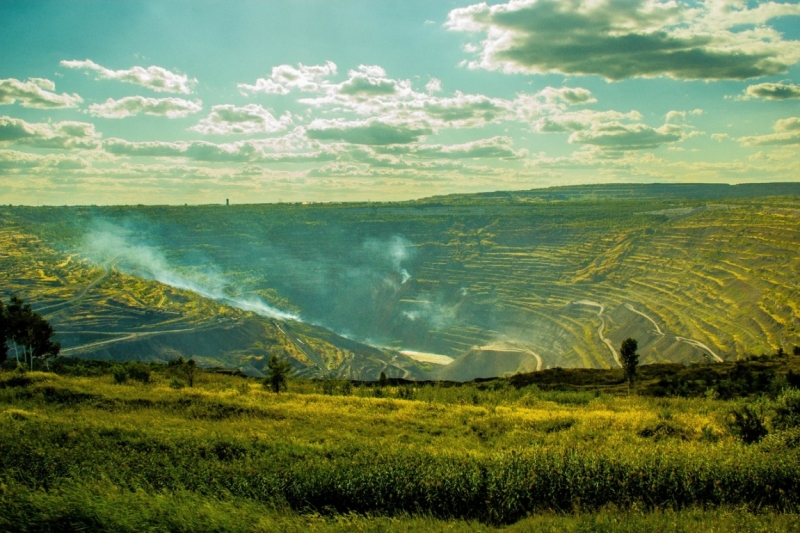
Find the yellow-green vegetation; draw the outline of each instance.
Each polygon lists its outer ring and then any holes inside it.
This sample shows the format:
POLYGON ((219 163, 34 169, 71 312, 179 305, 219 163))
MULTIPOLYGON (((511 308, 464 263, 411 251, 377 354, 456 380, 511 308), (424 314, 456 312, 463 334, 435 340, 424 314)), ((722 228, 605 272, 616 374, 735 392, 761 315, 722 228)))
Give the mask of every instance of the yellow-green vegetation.
POLYGON ((147 379, 118 381, 109 368, 92 377, 10 372, 0 375, 0 529, 47 532, 57 524, 98 531, 251 531, 255 530, 482 531, 510 524, 510 530, 701 531, 705 530, 792 531, 800 498, 800 435, 797 428, 800 396, 793 388, 772 399, 722 401, 707 397, 690 399, 626 397, 586 391, 543 391, 534 386, 513 388, 507 380, 459 386, 401 384, 384 386, 292 380, 288 392, 273 394, 253 379, 203 372, 197 375, 191 388, 178 381, 177 367, 153 366, 147 379), (747 410, 760 416, 768 435, 754 444, 746 444, 730 414, 747 410))

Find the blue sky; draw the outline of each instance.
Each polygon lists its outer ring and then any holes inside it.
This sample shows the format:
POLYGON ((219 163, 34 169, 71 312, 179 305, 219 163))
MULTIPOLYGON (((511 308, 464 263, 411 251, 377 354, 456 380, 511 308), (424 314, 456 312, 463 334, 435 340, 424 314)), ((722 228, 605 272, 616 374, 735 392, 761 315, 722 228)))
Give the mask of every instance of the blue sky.
POLYGON ((800 164, 800 6, 797 1, 526 0, 499 2, 308 0, 279 2, 131 1, 121 2, 8 1, 0 3, 0 202, 46 204, 218 203, 229 197, 233 203, 291 201, 395 200, 449 193, 608 182, 740 182, 797 180, 800 164))

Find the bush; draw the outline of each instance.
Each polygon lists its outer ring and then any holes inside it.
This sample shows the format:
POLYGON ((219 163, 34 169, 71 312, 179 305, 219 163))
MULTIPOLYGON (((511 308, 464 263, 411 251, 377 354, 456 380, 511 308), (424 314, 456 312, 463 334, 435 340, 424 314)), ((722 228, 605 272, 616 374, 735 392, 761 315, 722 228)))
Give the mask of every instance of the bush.
POLYGON ((397 397, 401 399, 410 400, 414 398, 414 391, 411 387, 407 386, 403 386, 398 388, 397 393, 397 397))
POLYGON ((145 365, 139 362, 132 362, 127 364, 127 374, 129 378, 133 380, 138 381, 144 384, 149 383, 151 374, 150 369, 145 365))
POLYGON ((124 366, 118 365, 112 369, 112 373, 115 383, 122 384, 126 382, 128 378, 128 374, 124 366))
POLYGON ((768 431, 766 427, 763 411, 760 407, 744 405, 741 408, 733 410, 730 414, 728 425, 733 435, 741 439, 744 443, 749 444, 757 443, 767 435, 768 431))
POLYGON ((322 379, 322 390, 323 394, 328 395, 333 395, 335 390, 335 382, 331 376, 328 376, 322 379))
POLYGON ((786 389, 780 395, 775 403, 775 415, 773 421, 773 425, 775 429, 782 430, 800 426, 800 390, 794 389, 786 389))

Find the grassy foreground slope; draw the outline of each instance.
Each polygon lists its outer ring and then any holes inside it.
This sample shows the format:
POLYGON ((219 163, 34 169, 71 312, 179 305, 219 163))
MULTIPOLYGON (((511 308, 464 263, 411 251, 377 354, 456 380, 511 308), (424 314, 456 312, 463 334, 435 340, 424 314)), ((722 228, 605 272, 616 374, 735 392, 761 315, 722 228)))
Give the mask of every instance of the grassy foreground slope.
MULTIPOLYGON (((157 253, 176 272, 190 280, 222 279, 235 298, 254 298, 365 343, 455 358, 453 365, 421 364, 428 375, 455 380, 557 367, 615 368, 617 348, 626 337, 637 338, 644 363, 734 360, 800 344, 800 254, 800 184, 751 185, 655 185, 585 186, 434 198, 404 203, 163 207, 0 208, 5 225, 16 227, 62 253, 107 264, 131 277, 153 277, 145 266, 125 264, 114 247, 92 256, 86 242, 108 227, 126 229, 126 246, 157 253)), ((31 265, 2 290, 36 288, 63 292, 72 281, 57 268, 31 265)), ((198 307, 196 316, 204 320, 217 311, 211 305, 198 307)), ((92 278, 87 274, 81 285, 71 285, 68 294, 78 293, 92 278)), ((86 337, 79 337, 71 346, 86 345, 86 337)), ((133 318, 120 308, 120 321, 133 318)))
POLYGON ((275 396, 246 378, 202 373, 193 388, 175 388, 175 378, 159 372, 147 383, 115 384, 111 376, 71 377, 35 372, 0 374, 0 525, 19 531, 46 531, 55 524, 99 530, 239 531, 302 526, 332 531, 356 527, 366 530, 485 530, 489 524, 574 529, 598 526, 612 531, 622 518, 642 529, 675 531, 719 528, 737 524, 752 530, 792 530, 800 494, 799 432, 780 411, 796 393, 773 400, 724 402, 710 399, 652 399, 577 392, 543 392, 534 387, 513 388, 501 381, 490 387, 387 387, 379 390, 358 385, 348 396, 319 394, 319 382, 294 381, 291 392, 275 396), (771 433, 758 444, 746 445, 727 428, 728 413, 746 403, 765 412, 771 433))

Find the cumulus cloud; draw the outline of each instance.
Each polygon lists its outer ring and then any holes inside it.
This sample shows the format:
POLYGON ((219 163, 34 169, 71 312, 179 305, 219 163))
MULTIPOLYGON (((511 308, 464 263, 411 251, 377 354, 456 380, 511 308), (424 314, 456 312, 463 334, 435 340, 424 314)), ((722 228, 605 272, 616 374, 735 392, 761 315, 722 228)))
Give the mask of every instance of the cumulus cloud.
POLYGON ((189 114, 196 113, 202 110, 202 104, 201 100, 190 101, 179 98, 170 97, 166 98, 151 98, 139 96, 131 96, 115 100, 110 98, 103 103, 89 105, 89 111, 90 115, 106 118, 124 118, 137 115, 141 113, 148 115, 165 116, 172 119, 185 117, 189 114))
POLYGON ((0 150, 0 172, 12 170, 41 168, 67 170, 75 170, 87 168, 91 165, 83 158, 64 154, 54 154, 42 155, 12 150, 0 150))
POLYGON ((617 122, 594 124, 590 128, 574 132, 569 138, 569 143, 594 145, 605 150, 627 151, 631 150, 654 149, 664 144, 675 143, 686 138, 688 133, 682 128, 672 124, 666 124, 658 128, 653 128, 642 123, 630 124, 625 124, 617 122))
POLYGON ((504 136, 496 136, 491 138, 478 140, 465 143, 451 145, 437 144, 427 144, 412 146, 394 146, 381 150, 386 153, 401 154, 407 154, 422 158, 452 159, 473 158, 486 158, 517 159, 527 156, 527 150, 514 150, 512 138, 504 136))
POLYGON ((191 129, 204 134, 218 134, 223 135, 236 134, 275 133, 284 130, 294 123, 288 111, 278 119, 268 110, 257 104, 249 104, 242 107, 237 107, 233 105, 221 105, 213 106, 210 114, 191 129))
POLYGON ((398 82, 392 79, 386 78, 386 72, 382 67, 373 65, 373 66, 360 65, 358 70, 350 70, 348 80, 336 86, 335 91, 339 94, 368 98, 373 96, 382 95, 390 95, 398 92, 398 82))
POLYGON ((59 63, 64 67, 94 72, 97 79, 107 79, 136 84, 158 92, 168 92, 184 94, 191 94, 194 86, 198 81, 194 78, 189 79, 187 75, 176 73, 158 66, 150 66, 146 68, 137 65, 126 70, 114 70, 106 68, 90 60, 85 60, 64 60, 59 63))
POLYGON ((635 77, 667 76, 678 79, 744 79, 782 73, 800 59, 800 43, 786 40, 766 23, 779 16, 800 14, 800 5, 758 1, 754 7, 742 1, 702 0, 695 5, 670 1, 636 0, 511 0, 507 3, 491 5, 482 3, 451 10, 446 25, 450 30, 481 34, 485 37, 474 49, 478 56, 468 66, 512 73, 551 73, 597 75, 613 80, 635 77))
POLYGON ((30 78, 26 81, 22 81, 12 78, 0 80, 0 105, 12 104, 18 101, 24 107, 41 109, 74 108, 84 101, 77 93, 70 95, 66 93, 59 94, 55 93, 55 83, 51 80, 40 78, 30 78))
MULTIPOLYGON (((424 132, 437 133, 443 129, 479 128, 489 124, 510 120, 538 118, 544 113, 562 112, 572 106, 597 103, 590 90, 579 87, 547 87, 535 94, 520 94, 513 100, 491 97, 481 94, 466 94, 457 90, 450 96, 440 96, 433 93, 441 92, 441 81, 435 78, 429 79, 424 92, 415 90, 411 81, 390 78, 382 67, 375 65, 363 65, 348 71, 346 80, 336 83, 329 77, 336 73, 336 66, 332 63, 310 67, 301 65, 297 68, 286 65, 275 67, 269 80, 261 80, 261 91, 284 94, 293 88, 315 94, 302 98, 298 102, 318 109, 353 113, 364 118, 361 122, 342 125, 342 121, 322 121, 327 125, 321 128, 319 121, 309 127, 308 137, 321 140, 346 140, 337 131, 358 128, 359 138, 363 140, 361 133, 378 130, 403 130, 407 132, 424 132)), ((369 143, 383 142, 375 139, 369 143)), ((250 90, 255 90, 255 86, 248 86, 250 90)))
POLYGON ((23 120, 2 115, 0 119, 0 143, 24 145, 41 148, 68 149, 87 149, 94 148, 98 145, 99 133, 95 132, 94 125, 90 123, 67 121, 52 123, 29 123, 23 120))
POLYGON ((115 155, 159 157, 181 157, 198 161, 219 162, 241 162, 253 160, 261 154, 252 142, 244 142, 224 144, 218 144, 202 141, 184 141, 168 142, 164 141, 132 142, 117 138, 111 138, 103 141, 103 146, 106 151, 115 155))
POLYGON ((285 95, 294 90, 298 90, 302 92, 315 92, 319 90, 322 79, 337 73, 337 67, 335 63, 328 61, 323 65, 306 66, 301 63, 296 67, 289 65, 280 65, 272 68, 271 75, 267 78, 258 78, 254 84, 238 84, 237 86, 242 94, 257 93, 276 94, 285 95))
POLYGON ((567 87, 556 88, 548 86, 537 94, 537 96, 552 104, 561 102, 572 105, 595 103, 597 101, 589 90, 578 87, 575 88, 567 87))
POLYGON ((306 131, 307 136, 311 139, 319 140, 342 141, 354 144, 373 145, 407 144, 420 141, 421 137, 432 133, 431 129, 423 125, 412 126, 403 124, 391 124, 377 120, 355 121, 317 119, 310 124, 306 131))
POLYGON ((741 144, 745 146, 787 145, 791 145, 800 144, 800 117, 790 117, 785 119, 781 119, 775 122, 773 126, 775 133, 758 136, 748 136, 738 139, 741 144))
POLYGON ((117 156, 183 158, 196 161, 213 162, 258 162, 285 163, 302 163, 334 160, 337 155, 336 149, 324 149, 300 151, 269 151, 267 150, 296 149, 293 136, 288 139, 260 139, 246 140, 229 143, 214 143, 206 141, 155 141, 133 142, 118 138, 111 138, 103 141, 103 147, 106 152, 117 156))
POLYGON ((442 85, 441 80, 436 78, 432 78, 426 83, 425 87, 426 91, 430 94, 442 91, 442 85))
POLYGON ((615 111, 595 111, 591 110, 565 111, 558 109, 554 110, 538 110, 530 117, 533 122, 533 130, 540 133, 558 133, 579 131, 594 127, 604 123, 624 121, 638 121, 643 118, 641 114, 635 111, 626 113, 615 111))
POLYGON ((800 99, 800 86, 792 84, 774 83, 760 83, 762 84, 752 85, 746 88, 741 99, 751 99, 756 98, 772 100, 800 99))

